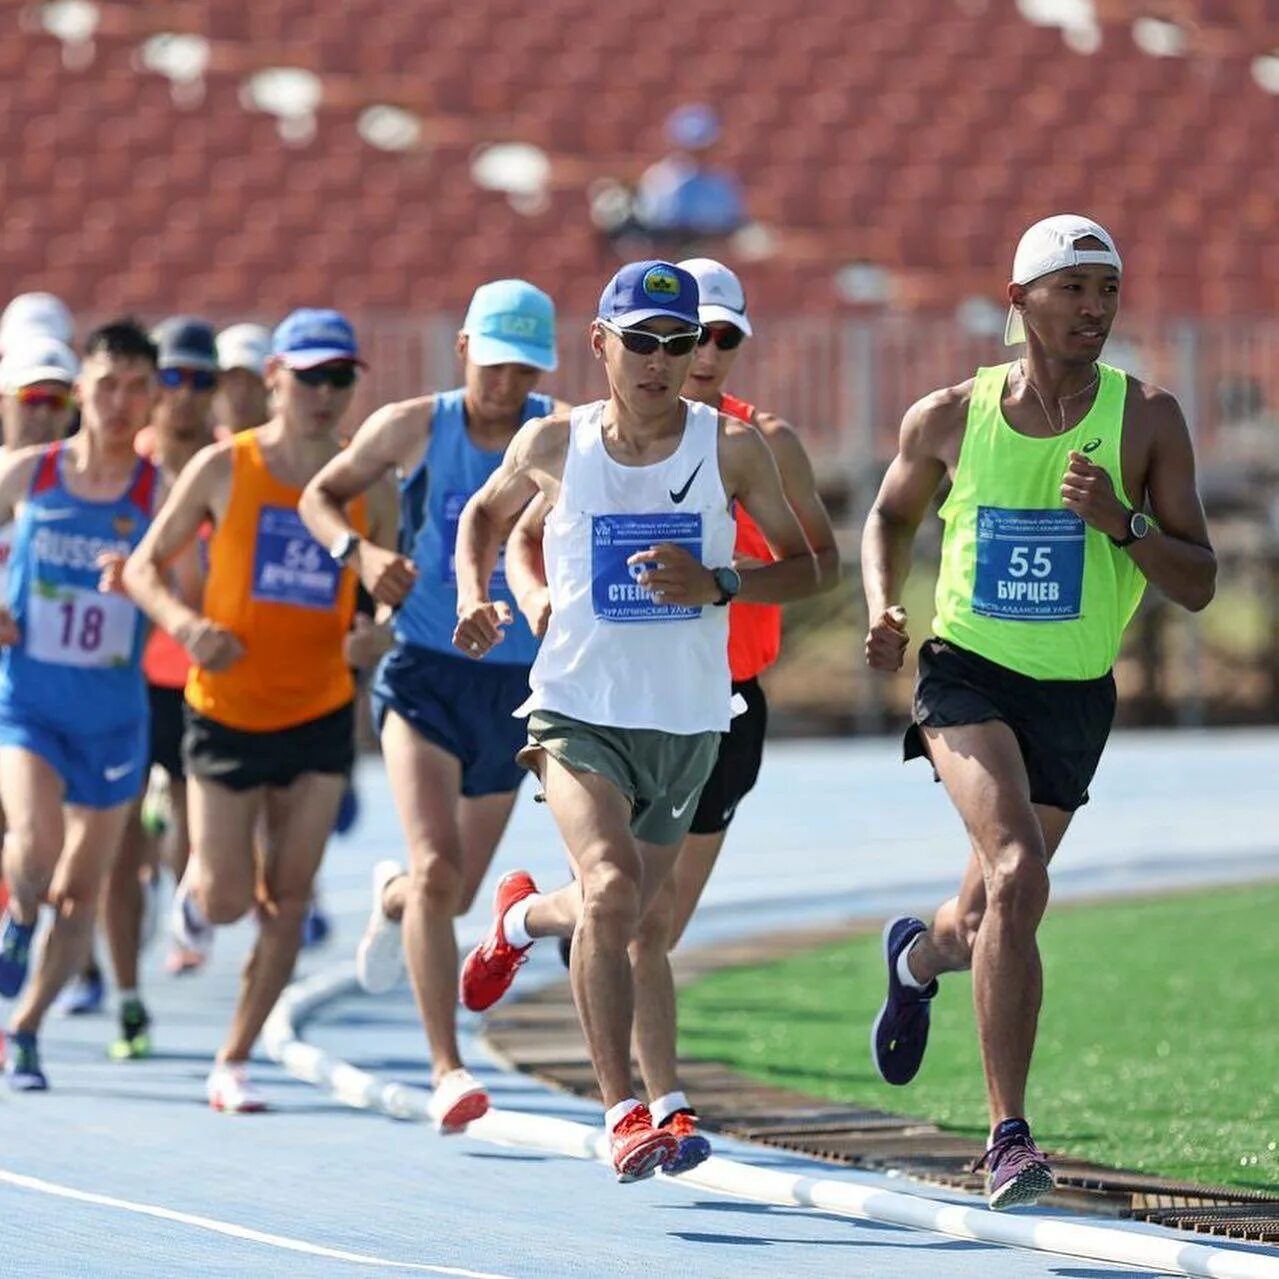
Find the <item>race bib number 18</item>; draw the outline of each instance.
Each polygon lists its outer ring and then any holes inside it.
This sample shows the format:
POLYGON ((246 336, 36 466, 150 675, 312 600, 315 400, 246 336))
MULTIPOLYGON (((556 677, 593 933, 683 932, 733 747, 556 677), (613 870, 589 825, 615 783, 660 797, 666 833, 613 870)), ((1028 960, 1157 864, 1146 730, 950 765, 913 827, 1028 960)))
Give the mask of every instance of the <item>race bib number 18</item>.
POLYGON ((667 606, 654 601, 649 591, 636 581, 645 566, 627 564, 628 556, 662 541, 683 546, 696 560, 701 560, 702 520, 700 513, 664 513, 649 515, 623 514, 592 517, 592 597, 595 617, 612 622, 668 622, 685 621, 701 616, 701 607, 667 606))
POLYGON ((1085 548, 1085 525, 1075 513, 1064 509, 1010 509, 980 506, 977 513, 976 564, 972 604, 974 614, 1007 620, 1056 622, 1080 617, 1085 548))
POLYGON ((109 668, 127 665, 131 661, 138 615, 135 606, 127 598, 88 589, 37 582, 33 583, 28 603, 25 645, 26 654, 37 661, 80 668, 109 668))

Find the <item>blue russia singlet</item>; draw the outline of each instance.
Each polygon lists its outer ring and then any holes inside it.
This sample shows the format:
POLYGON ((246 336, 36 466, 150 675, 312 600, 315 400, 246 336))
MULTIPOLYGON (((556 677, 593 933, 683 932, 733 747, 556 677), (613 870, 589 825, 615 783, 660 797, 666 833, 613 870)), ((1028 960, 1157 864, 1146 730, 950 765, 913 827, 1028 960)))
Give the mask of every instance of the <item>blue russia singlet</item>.
MULTIPOLYGON (((463 389, 436 394, 428 448, 418 468, 401 483, 401 552, 412 557, 420 576, 396 615, 395 634, 403 642, 458 657, 451 640, 457 621, 457 583, 454 556, 460 511, 499 466, 504 453, 479 450, 471 441, 466 428, 463 389)), ((490 598, 507 602, 516 620, 505 628, 504 640, 481 660, 491 664, 530 666, 539 646, 505 584, 503 551, 490 583, 490 598)), ((525 400, 520 423, 551 414, 555 402, 548 396, 534 393, 525 400)))
POLYGON ((105 552, 128 556, 150 525, 158 472, 152 463, 141 458, 123 495, 111 501, 88 500, 72 494, 63 483, 63 442, 52 444, 36 466, 30 489, 15 523, 7 605, 20 630, 22 639, 0 656, 0 715, 76 734, 110 733, 138 723, 148 712, 141 658, 145 629, 143 615, 125 595, 99 593, 98 557, 105 552))

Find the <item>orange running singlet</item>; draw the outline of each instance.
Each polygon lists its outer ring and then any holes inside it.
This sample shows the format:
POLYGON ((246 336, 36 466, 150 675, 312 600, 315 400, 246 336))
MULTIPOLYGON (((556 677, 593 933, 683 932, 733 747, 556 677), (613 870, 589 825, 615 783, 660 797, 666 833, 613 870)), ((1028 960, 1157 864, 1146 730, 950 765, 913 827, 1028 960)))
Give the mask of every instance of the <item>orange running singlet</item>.
MULTIPOLYGON (((782 622, 782 610, 778 605, 734 602, 729 607, 729 658, 732 681, 740 682, 754 678, 776 661, 780 650, 782 622)), ((751 516, 739 506, 734 513, 736 528, 735 555, 771 562, 774 557, 765 537, 751 516)), ((719 406, 720 411, 752 425, 757 411, 755 405, 723 392, 719 406)))
MULTIPOLYGON (((244 657, 223 672, 212 673, 193 665, 186 686, 186 700, 200 713, 228 727, 249 731, 273 731, 301 724, 330 713, 354 698, 354 682, 343 657, 343 640, 352 622, 356 595, 356 573, 337 564, 307 530, 296 510, 302 491, 281 483, 267 469, 258 442, 257 429, 237 434, 232 445, 232 484, 225 518, 211 537, 209 572, 203 595, 203 614, 212 621, 234 632, 246 647, 244 657)), ((350 504, 350 520, 361 536, 367 535, 368 521, 363 497, 350 504)))

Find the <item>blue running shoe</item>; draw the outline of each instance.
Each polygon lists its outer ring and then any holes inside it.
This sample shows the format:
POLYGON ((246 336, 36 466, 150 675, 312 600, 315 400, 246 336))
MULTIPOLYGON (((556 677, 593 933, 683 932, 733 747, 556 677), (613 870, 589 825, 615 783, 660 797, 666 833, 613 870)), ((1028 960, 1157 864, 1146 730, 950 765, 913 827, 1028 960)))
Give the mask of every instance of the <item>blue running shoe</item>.
POLYGON ((711 1155, 711 1145, 707 1138, 697 1131, 697 1115, 689 1110, 681 1109, 666 1118, 658 1127, 673 1134, 678 1140, 678 1146, 673 1156, 661 1166, 665 1176, 676 1176, 689 1172, 704 1162, 711 1155))
POLYGON ((13 1091, 26 1092, 47 1090, 48 1083, 40 1064, 39 1054, 35 1034, 16 1031, 9 1036, 8 1053, 5 1069, 9 1087, 13 1091))
POLYGON ((95 1014, 101 1011, 105 997, 105 984, 100 970, 95 966, 72 978, 60 993, 55 1004, 57 1011, 64 1016, 78 1016, 95 1014))
POLYGON ((304 950, 321 946, 329 939, 332 929, 331 923, 328 916, 316 901, 312 899, 303 923, 301 945, 304 950))
POLYGON ((345 835, 353 828, 359 819, 360 811, 359 795, 352 783, 348 781, 346 788, 343 793, 333 827, 333 832, 338 835, 345 835))
POLYGON ((997 1126, 991 1146, 974 1166, 973 1171, 986 1170, 986 1188, 989 1207, 997 1211, 1021 1205, 1033 1205, 1054 1189, 1054 1179, 1050 1164, 1033 1142, 1028 1123, 1023 1119, 1007 1119, 997 1126))
POLYGON ((887 996, 873 1024, 871 1034, 871 1056, 876 1069, 883 1080, 892 1085, 905 1085, 913 1079, 921 1066, 928 1039, 931 1000, 937 994, 938 985, 935 980, 923 989, 913 989, 900 982, 897 970, 899 957, 914 938, 928 929, 923 921, 908 915, 889 920, 884 929, 883 941, 888 977, 887 996))
POLYGON ((15 997, 21 989, 27 976, 30 948, 36 925, 21 925, 10 914, 6 913, 0 933, 0 995, 9 998, 15 997))

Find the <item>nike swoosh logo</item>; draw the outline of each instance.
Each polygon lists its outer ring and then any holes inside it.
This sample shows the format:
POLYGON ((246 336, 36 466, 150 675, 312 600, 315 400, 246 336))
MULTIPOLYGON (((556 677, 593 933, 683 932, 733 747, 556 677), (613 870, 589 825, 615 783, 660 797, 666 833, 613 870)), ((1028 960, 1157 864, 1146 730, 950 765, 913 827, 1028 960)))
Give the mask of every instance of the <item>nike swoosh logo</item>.
POLYGON ((703 463, 704 459, 699 463, 682 488, 678 490, 669 490, 669 496, 672 502, 679 505, 687 495, 703 463))
POLYGON ((126 777, 134 770, 135 766, 133 761, 129 761, 121 765, 109 767, 104 769, 103 775, 107 782, 113 783, 126 777))
POLYGON ((695 796, 691 795, 686 798, 683 804, 678 807, 673 806, 671 812, 672 818, 676 819, 680 818, 687 809, 695 796))

